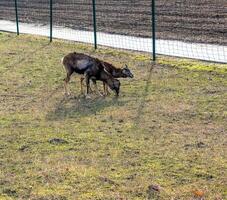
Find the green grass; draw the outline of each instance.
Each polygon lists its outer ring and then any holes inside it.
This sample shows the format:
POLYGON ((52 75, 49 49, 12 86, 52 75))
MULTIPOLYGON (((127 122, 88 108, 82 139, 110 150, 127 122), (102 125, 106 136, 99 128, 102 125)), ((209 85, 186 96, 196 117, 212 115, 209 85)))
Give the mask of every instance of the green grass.
POLYGON ((64 200, 68 199, 76 200, 101 199, 105 200, 174 199, 196 199, 194 191, 203 191, 205 200, 225 199, 227 195, 226 180, 227 154, 226 150, 227 114, 227 65, 222 65, 175 58, 160 57, 154 66, 150 61, 149 55, 105 48, 94 51, 92 46, 55 40, 52 44, 48 44, 48 39, 40 37, 24 35, 17 37, 13 34, 1 33, 0 38, 0 136, 0 199, 64 200), (65 73, 60 63, 62 57, 72 51, 82 52, 110 62, 119 67, 127 63, 135 75, 135 79, 121 79, 122 86, 119 99, 115 99, 113 95, 103 98, 93 94, 92 99, 86 100, 80 93, 79 77, 74 76, 70 82, 71 96, 66 98, 63 93, 63 80, 65 73), (147 188, 152 185, 160 185, 160 192, 155 192, 147 188), (60 142, 54 140, 56 137, 60 142))

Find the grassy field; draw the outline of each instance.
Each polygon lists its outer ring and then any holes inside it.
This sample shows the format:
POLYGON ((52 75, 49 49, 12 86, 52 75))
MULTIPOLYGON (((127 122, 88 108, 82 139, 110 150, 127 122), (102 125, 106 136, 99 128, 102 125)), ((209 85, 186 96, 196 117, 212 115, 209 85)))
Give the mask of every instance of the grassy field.
POLYGON ((0 185, 0 199, 65 200, 86 200, 90 199, 115 200, 135 200, 151 199, 184 200, 200 199, 221 200, 227 197, 226 179, 227 155, 226 149, 227 141, 226 137, 227 129, 227 65, 222 65, 174 58, 160 57, 154 66, 151 62, 148 55, 105 48, 94 51, 92 46, 55 40, 52 44, 48 44, 48 39, 33 36, 23 35, 18 37, 13 34, 0 33, 0 185), (74 76, 70 84, 72 95, 66 98, 63 93, 63 80, 65 73, 60 63, 60 59, 66 54, 72 51, 83 52, 108 61, 120 67, 125 63, 129 65, 135 75, 134 79, 121 80, 122 85, 119 99, 115 99, 113 95, 103 98, 93 93, 92 99, 87 100, 80 93, 79 78, 74 76))

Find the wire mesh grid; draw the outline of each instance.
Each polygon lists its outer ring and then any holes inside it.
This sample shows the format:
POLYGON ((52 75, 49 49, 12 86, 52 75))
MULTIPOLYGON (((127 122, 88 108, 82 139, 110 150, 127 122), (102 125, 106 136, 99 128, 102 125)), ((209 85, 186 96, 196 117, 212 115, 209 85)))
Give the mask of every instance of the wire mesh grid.
POLYGON ((126 0, 122 1, 112 0, 107 1, 105 0, 96 0, 96 10, 98 38, 98 44, 120 48, 143 51, 151 52, 152 48, 152 43, 151 38, 152 34, 151 15, 151 1, 142 0, 144 1, 126 0))
POLYGON ((1 0, 0 3, 0 18, 1 24, 0 29, 1 31, 5 31, 5 30, 14 32, 16 31, 15 18, 15 2, 11 0, 1 0), (14 24, 10 27, 8 27, 8 21, 11 21, 11 24, 14 24))
POLYGON ((24 0, 17 0, 18 10, 19 26, 20 24, 20 31, 24 33, 35 34, 46 36, 49 36, 49 1, 45 0, 30 0, 32 1, 24 0))
POLYGON ((53 0, 53 36, 58 38, 62 38, 70 40, 85 42, 89 43, 93 43, 93 30, 92 9, 92 1, 90 0, 79 0, 75 1, 69 0, 61 1, 63 0, 53 0))
MULTIPOLYGON (((152 0, 143 0, 139 1, 133 0, 125 0, 121 1, 115 0, 64 0, 52 0, 53 12, 53 37, 89 43, 94 43, 93 4, 91 3, 96 2, 97 40, 98 45, 102 45, 133 50, 148 52, 152 53, 152 0)), ((156 39, 157 53, 167 55, 193 58, 211 61, 223 62, 227 62, 227 7, 226 0, 156 0, 156 39)), ((50 0, 17 0, 18 4, 18 13, 20 29, 21 33, 29 33, 50 36, 50 0)), ((16 31, 15 18, 15 0, 0 0, 0 30, 16 31)))
POLYGON ((227 62, 227 5, 225 0, 159 0, 156 4, 157 31, 156 33, 158 42, 164 40, 162 44, 157 45, 157 52, 161 54, 173 55, 183 57, 214 61, 227 62))
POLYGON ((0 20, 6 20, 15 21, 15 2, 11 0, 12 1, 6 0, 1 0, 0 3, 0 20))

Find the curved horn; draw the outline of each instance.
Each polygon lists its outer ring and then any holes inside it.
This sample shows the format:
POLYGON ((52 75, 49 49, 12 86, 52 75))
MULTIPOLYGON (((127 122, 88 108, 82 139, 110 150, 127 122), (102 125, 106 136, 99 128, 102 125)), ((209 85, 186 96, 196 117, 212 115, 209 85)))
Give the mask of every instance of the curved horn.
POLYGON ((126 64, 125 65, 125 66, 128 70, 128 65, 126 64))
POLYGON ((106 66, 104 62, 102 60, 101 62, 102 65, 105 69, 106 66))

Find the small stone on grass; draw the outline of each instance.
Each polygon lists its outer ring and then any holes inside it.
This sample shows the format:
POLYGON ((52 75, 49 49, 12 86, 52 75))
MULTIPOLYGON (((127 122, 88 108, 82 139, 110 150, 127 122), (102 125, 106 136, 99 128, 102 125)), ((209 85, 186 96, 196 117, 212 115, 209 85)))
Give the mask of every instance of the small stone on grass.
POLYGON ((51 144, 57 145, 60 144, 65 144, 69 143, 65 140, 60 138, 52 138, 54 139, 50 139, 49 142, 51 144))

